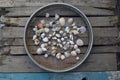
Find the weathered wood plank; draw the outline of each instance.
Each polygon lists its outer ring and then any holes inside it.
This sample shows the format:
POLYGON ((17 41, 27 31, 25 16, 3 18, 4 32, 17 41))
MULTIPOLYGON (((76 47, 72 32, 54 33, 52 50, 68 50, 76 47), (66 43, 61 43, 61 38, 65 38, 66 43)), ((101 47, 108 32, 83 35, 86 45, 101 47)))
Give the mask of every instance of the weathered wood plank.
POLYGON ((72 0, 68 1, 70 0, 56 0, 58 1, 54 0, 34 0, 36 1, 32 0, 31 1, 27 0, 1 0, 0 3, 0 7, 12 7, 27 6, 39 6, 50 3, 55 2, 63 2, 75 5, 86 6, 98 7, 107 8, 115 8, 116 3, 115 0, 104 0, 106 1, 102 0, 95 0, 97 1, 92 0, 88 1, 89 0, 85 1, 87 0, 82 1, 84 0, 74 0, 76 1, 72 0))
MULTIPOLYGON (((4 27, 2 30, 3 34, 2 32, 2 37, 5 38, 10 38, 19 37, 23 37, 24 33, 24 28, 22 27, 4 27)), ((118 32, 119 32, 117 28, 118 27, 113 27, 115 28, 93 28, 94 33, 94 37, 118 37, 118 32)), ((84 35, 80 35, 85 37, 88 35, 86 34, 82 34, 84 35)), ((31 35, 32 37, 32 32, 31 35)))
MULTIPOLYGON (((21 16, 30 16, 35 10, 39 8, 40 7, 15 7, 11 8, 7 8, 5 9, 8 13, 4 15, 6 16, 14 16, 12 17, 16 16, 14 17, 21 16)), ((97 8, 89 7, 83 7, 79 6, 77 7, 87 15, 114 15, 114 11, 113 10, 109 10, 97 8)), ((53 14, 57 13, 63 16, 76 16, 77 14, 75 12, 68 10, 65 9, 64 11, 62 7, 61 9, 53 10, 51 10, 49 11, 50 15, 55 15, 53 14)))
MULTIPOLYGON (((15 55, 19 55, 26 54, 26 52, 24 48, 24 46, 4 46, 6 47, 1 47, 0 53, 4 55, 9 54, 15 55)), ((91 53, 93 54, 100 53, 107 53, 120 52, 120 50, 118 50, 118 46, 93 46, 91 53)), ((36 49, 39 47, 34 46, 30 46, 29 49, 32 54, 36 54, 36 49)), ((84 53, 86 51, 87 47, 82 47, 80 48, 82 53, 84 53)))
MULTIPOLYGON (((76 69, 74 70, 71 71, 106 71, 113 70, 117 70, 116 58, 116 54, 111 54, 108 53, 104 54, 90 54, 90 55, 84 63, 76 69)), ((1 61, 0 66, 1 64, 0 68, 0 72, 45 72, 45 71, 35 65, 28 57, 29 56, 2 56, 0 57, 1 61)))
MULTIPOLYGON (((120 42, 118 39, 119 38, 113 37, 94 37, 93 45, 115 45, 120 42)), ((4 38, 0 40, 0 44, 1 48, 3 46, 23 46, 24 45, 23 40, 23 38, 5 38, 4 40, 4 38)), ((84 45, 87 45, 87 42, 85 41, 88 41, 88 38, 82 37, 84 38, 80 38, 84 41, 84 45)), ((33 45, 33 41, 31 39, 32 43, 31 41, 28 45, 33 45)))
MULTIPOLYGON (((92 26, 113 26, 118 23, 118 17, 116 16, 110 16, 108 17, 88 17, 89 21, 90 21, 92 26)), ((18 18, 8 18, 6 17, 4 18, 5 17, 1 18, 1 22, 3 22, 10 25, 19 26, 25 26, 26 23, 28 19, 28 17, 18 18)), ((83 21, 82 22, 81 18, 77 17, 78 18, 74 17, 73 16, 74 21, 78 24, 81 25, 85 25, 83 21)), ((50 19, 46 18, 39 18, 36 20, 45 20, 46 23, 50 23, 48 22, 55 19, 53 18, 48 18, 50 19)), ((66 20, 68 19, 67 17, 66 20)))

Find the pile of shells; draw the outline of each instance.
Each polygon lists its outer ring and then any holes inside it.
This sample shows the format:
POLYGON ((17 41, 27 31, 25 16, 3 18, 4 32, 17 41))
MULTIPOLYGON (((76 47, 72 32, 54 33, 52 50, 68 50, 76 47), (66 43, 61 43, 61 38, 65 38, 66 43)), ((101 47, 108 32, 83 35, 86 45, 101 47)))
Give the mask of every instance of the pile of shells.
MULTIPOLYGON (((34 44, 39 46, 39 47, 36 51, 37 54, 41 54, 44 55, 45 59, 46 58, 50 56, 53 56, 57 58, 58 59, 63 60, 71 56, 75 56, 77 61, 78 59, 79 61, 79 57, 76 55, 79 55, 81 52, 80 47, 84 45, 84 41, 77 36, 86 32, 86 30, 85 26, 83 26, 77 25, 73 18, 68 18, 60 17, 60 15, 56 14, 55 13, 55 18, 53 20, 46 23, 46 21, 45 20, 41 20, 33 29, 34 33, 33 38, 34 44)), ((48 13, 47 12, 45 16, 46 18, 50 17, 50 14, 48 13)))

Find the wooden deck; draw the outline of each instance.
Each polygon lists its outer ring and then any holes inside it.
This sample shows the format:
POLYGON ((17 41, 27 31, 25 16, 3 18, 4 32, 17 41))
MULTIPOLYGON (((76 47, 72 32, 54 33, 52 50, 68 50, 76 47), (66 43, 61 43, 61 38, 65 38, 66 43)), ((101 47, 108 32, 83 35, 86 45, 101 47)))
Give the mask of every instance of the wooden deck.
MULTIPOLYGON (((86 14, 90 21, 92 25, 94 33, 94 42, 92 50, 90 55, 84 63, 80 66, 72 71, 76 72, 83 71, 114 71, 118 70, 117 62, 118 63, 116 52, 117 53, 119 53, 120 52, 120 48, 118 44, 120 39, 119 30, 117 24, 118 26, 118 18, 119 18, 117 14, 115 14, 115 10, 117 5, 116 0, 57 0, 31 0, 0 0, 0 13, 1 19, 0 17, 1 22, 5 24, 5 27, 1 28, 0 31, 0 72, 45 72, 45 71, 36 66, 30 59, 26 53, 24 47, 23 42, 23 38, 24 26, 29 16, 37 9, 41 6, 48 3, 55 2, 64 2, 69 3, 77 7, 86 14)), ((61 11, 62 15, 72 16, 75 17, 75 14, 62 13, 61 11)))

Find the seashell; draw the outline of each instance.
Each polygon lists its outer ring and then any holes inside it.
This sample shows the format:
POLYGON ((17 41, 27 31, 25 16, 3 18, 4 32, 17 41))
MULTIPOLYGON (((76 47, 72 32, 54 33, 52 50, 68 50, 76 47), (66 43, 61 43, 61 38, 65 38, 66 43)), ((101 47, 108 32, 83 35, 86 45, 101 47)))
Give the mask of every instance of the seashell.
POLYGON ((48 38, 46 37, 42 39, 44 43, 45 42, 48 42, 48 38))
POLYGON ((63 33, 63 36, 66 36, 66 33, 63 33))
POLYGON ((48 50, 44 47, 42 47, 42 51, 46 51, 48 50))
POLYGON ((50 46, 51 42, 51 41, 49 41, 48 43, 50 46))
POLYGON ((65 44, 63 47, 64 50, 67 50, 68 49, 70 45, 69 44, 65 44))
POLYGON ((71 54, 72 56, 76 56, 78 54, 74 51, 72 51, 71 54))
POLYGON ((38 54, 42 54, 42 49, 40 48, 38 48, 36 52, 38 54))
POLYGON ((85 26, 81 26, 80 28, 80 32, 83 33, 87 32, 86 31, 86 30, 85 26))
POLYGON ((68 21, 69 24, 72 24, 73 22, 73 18, 69 18, 68 21))
POLYGON ((77 24, 74 22, 73 21, 72 26, 75 26, 77 24))
POLYGON ((51 26, 49 24, 45 24, 46 28, 47 27, 51 26))
POLYGON ((57 52, 57 49, 53 49, 51 52, 51 55, 55 56, 57 52))
POLYGON ((41 23, 39 23, 38 26, 39 29, 43 28, 43 24, 41 23))
POLYGON ((57 53, 56 56, 57 59, 60 59, 61 57, 61 53, 57 53))
POLYGON ((77 57, 76 56, 76 60, 79 60, 81 58, 77 57))
POLYGON ((61 41, 64 41, 66 39, 62 38, 61 37, 61 41))
POLYGON ((74 42, 70 40, 69 41, 70 44, 74 44, 74 42))
POLYGON ((76 35, 80 33, 76 30, 70 30, 70 33, 74 33, 72 34, 76 35))
POLYGON ((56 33, 57 32, 53 32, 52 36, 53 34, 53 37, 56 33))
POLYGON ((61 34, 63 34, 63 31, 61 30, 58 32, 61 34))
POLYGON ((59 37, 57 38, 61 37, 60 34, 56 34, 56 37, 59 37))
POLYGON ((44 57, 47 58, 48 56, 48 54, 44 54, 44 57))
POLYGON ((56 41, 60 43, 62 41, 60 39, 56 39, 58 40, 56 41))
POLYGON ((58 45, 61 49, 63 46, 62 44, 58 44, 58 45))
POLYGON ((77 54, 80 54, 81 52, 81 50, 79 49, 77 49, 75 50, 77 54))
POLYGON ((56 24, 60 24, 59 21, 56 21, 56 24))
POLYGON ((70 45, 71 48, 75 47, 73 46, 75 45, 70 45))
POLYGON ((68 52, 64 52, 65 57, 69 57, 70 55, 68 52))
POLYGON ((74 29, 77 29, 77 26, 73 26, 74 29))
POLYGON ((74 47, 74 49, 78 49, 78 45, 75 44, 74 47))
POLYGON ((53 50, 56 49, 55 45, 54 47, 53 45, 51 49, 53 50))
POLYGON ((73 40, 73 36, 74 35, 70 34, 70 39, 73 40))
POLYGON ((37 37, 37 35, 34 35, 33 38, 34 41, 37 37))
POLYGON ((56 37, 52 37, 53 40, 56 40, 58 38, 56 37))
POLYGON ((38 30, 35 26, 35 28, 33 28, 33 31, 37 31, 38 30))
POLYGON ((84 44, 83 40, 79 39, 77 39, 76 44, 79 46, 83 46, 84 44))
POLYGON ((62 44, 64 44, 62 45, 66 44, 65 40, 62 44))
POLYGON ((69 37, 66 36, 63 38, 67 39, 69 37))
POLYGON ((51 27, 53 27, 53 22, 50 22, 49 25, 51 27))
POLYGON ((35 39, 34 42, 35 40, 34 44, 37 45, 40 43, 39 39, 35 39))
POLYGON ((60 27, 56 27, 52 29, 55 29, 52 31, 58 31, 62 28, 60 27))
POLYGON ((65 17, 64 19, 63 17, 59 19, 59 22, 61 26, 64 26, 65 24, 65 17))
POLYGON ((44 16, 48 18, 50 15, 49 13, 45 13, 47 14, 44 16))
POLYGON ((41 48, 45 47, 45 44, 41 44, 41 48))
POLYGON ((65 58, 64 54, 63 56, 62 54, 60 58, 62 59, 60 60, 62 60, 66 59, 65 58))
POLYGON ((51 44, 55 45, 58 43, 54 42, 51 44))
POLYGON ((42 33, 41 36, 41 38, 44 38, 45 37, 45 33, 42 33))
POLYGON ((55 14, 55 20, 59 19, 60 16, 57 14, 55 14))
POLYGON ((68 27, 66 27, 65 30, 68 34, 70 30, 70 28, 68 27))
POLYGON ((39 21, 43 24, 45 24, 45 20, 43 20, 39 21))
POLYGON ((49 28, 44 28, 44 31, 47 33, 50 31, 49 28))

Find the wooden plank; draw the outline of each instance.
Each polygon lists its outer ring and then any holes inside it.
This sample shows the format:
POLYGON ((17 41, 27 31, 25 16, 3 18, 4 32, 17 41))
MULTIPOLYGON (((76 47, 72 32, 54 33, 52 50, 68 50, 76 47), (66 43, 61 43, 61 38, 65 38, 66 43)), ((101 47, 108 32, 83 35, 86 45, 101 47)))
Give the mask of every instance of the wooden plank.
MULTIPOLYGON (((22 27, 4 27, 2 30, 3 33, 2 34, 3 38, 10 38, 19 37, 23 37, 24 33, 24 28, 22 27)), ((115 28, 93 28, 94 33, 94 37, 118 37, 118 32, 119 32, 117 28, 118 27, 113 27, 115 28)), ((80 35, 85 37, 88 35, 86 34, 82 34, 80 35)), ((31 33, 30 35, 32 36, 34 34, 31 33)))
MULTIPOLYGON (((10 54, 15 55, 21 55, 26 54, 26 52, 24 48, 24 46, 5 46, 1 47, 1 51, 0 49, 1 54, 6 55, 10 54)), ((100 53, 107 53, 120 52, 120 50, 118 50, 118 46, 93 46, 91 53, 93 54, 100 53)), ((37 51, 38 46, 31 46, 30 45, 29 50, 32 54, 36 54, 36 49, 37 51)), ((80 48, 82 53, 84 53, 87 49, 87 47, 82 47, 80 48)))
MULTIPOLYGON (((94 39, 93 43, 94 41, 93 45, 117 45, 115 44, 119 43, 119 39, 115 37, 94 37, 94 39)), ((23 40, 23 38, 5 38, 4 40, 4 38, 0 40, 0 44, 1 48, 3 46, 23 46, 24 45, 23 40)), ((87 42, 85 41, 88 41, 88 38, 82 37, 84 38, 80 38, 84 41, 84 45, 87 45, 87 42)), ((33 41, 31 39, 31 42, 27 45, 33 45, 33 41)))
MULTIPOLYGON (((107 53, 105 54, 90 54, 90 55, 84 63, 76 69, 74 70, 72 70, 72 72, 75 71, 106 71, 113 70, 117 70, 116 58, 116 54, 111 54, 107 53)), ((28 57, 29 56, 2 56, 0 57, 1 59, 0 68, 0 72, 46 72, 40 68, 33 63, 28 57)))
POLYGON ((78 0, 73 1, 75 0, 69 0, 71 1, 67 0, 61 0, 63 1, 59 0, 55 1, 57 0, 40 0, 42 1, 37 0, 33 1, 25 0, 13 0, 15 1, 11 0, 1 0, 0 3, 0 7, 12 7, 27 6, 39 6, 50 3, 55 2, 63 2, 75 5, 86 6, 98 7, 107 8, 115 8, 116 3, 115 0, 104 0, 106 1, 102 0, 95 0, 97 1, 92 0, 88 1, 78 0))
MULTIPOLYGON (((89 21, 90 21, 92 26, 113 26, 118 23, 118 17, 116 16, 108 16, 106 17, 88 17, 89 21)), ((3 17, 1 20, 1 22, 11 25, 18 26, 25 26, 26 23, 28 19, 28 17, 19 18, 15 18, 3 17)), ((80 25, 85 25, 81 18, 72 17, 77 24, 80 25)), ((36 20, 40 19, 38 20, 45 20, 46 23, 50 23, 48 22, 55 19, 53 18, 48 18, 50 19, 46 18, 40 18, 36 19, 36 20)), ((68 19, 66 16, 66 21, 68 19)))
MULTIPOLYGON (((30 16, 35 10, 39 8, 40 7, 15 7, 11 8, 5 8, 5 10, 9 13, 5 14, 5 16, 9 16, 13 17, 16 16, 14 17, 30 16)), ((109 10, 97 8, 90 7, 76 6, 87 15, 114 15, 114 11, 113 10, 109 10)), ((57 10, 53 8, 53 10, 46 11, 50 13, 50 15, 55 15, 53 14, 57 13, 63 16, 75 16, 79 15, 74 12, 67 9, 62 9, 64 8, 57 9, 57 10)))

